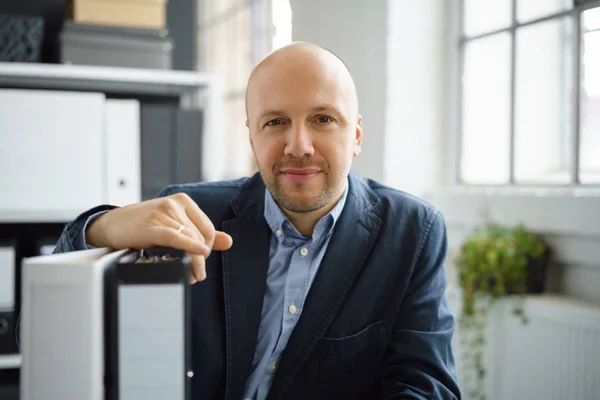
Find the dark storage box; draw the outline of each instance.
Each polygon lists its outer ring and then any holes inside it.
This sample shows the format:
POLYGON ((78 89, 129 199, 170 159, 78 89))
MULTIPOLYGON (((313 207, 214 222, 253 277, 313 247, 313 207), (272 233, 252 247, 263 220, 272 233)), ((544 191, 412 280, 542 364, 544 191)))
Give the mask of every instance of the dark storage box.
POLYGON ((77 24, 71 21, 66 21, 60 36, 61 62, 68 64, 160 69, 172 69, 172 57, 173 43, 165 29, 158 30, 116 27, 96 25, 77 24))
POLYGON ((39 62, 41 58, 41 51, 44 34, 44 21, 42 17, 26 16, 6 14, 0 14, 0 61, 19 62, 39 62))

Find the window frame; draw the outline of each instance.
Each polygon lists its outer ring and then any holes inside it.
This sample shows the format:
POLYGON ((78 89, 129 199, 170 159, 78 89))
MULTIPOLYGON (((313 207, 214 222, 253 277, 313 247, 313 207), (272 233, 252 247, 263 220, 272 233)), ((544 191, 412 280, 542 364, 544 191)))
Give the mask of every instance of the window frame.
POLYGON ((452 109, 448 121, 453 128, 451 158, 451 176, 446 176, 445 181, 455 188, 473 188, 498 189, 506 193, 517 193, 524 188, 556 192, 557 189, 563 193, 570 194, 574 192, 587 194, 596 192, 600 187, 600 182, 580 184, 580 112, 581 76, 581 13, 586 10, 600 7, 600 0, 574 0, 571 9, 522 22, 517 19, 517 0, 512 0, 512 13, 510 26, 467 37, 463 29, 465 0, 456 0, 453 9, 453 15, 450 27, 451 49, 454 49, 452 56, 453 81, 449 90, 452 109), (516 29, 571 16, 574 39, 572 47, 574 68, 571 78, 573 84, 572 105, 569 110, 573 124, 569 150, 572 163, 569 169, 570 177, 569 183, 523 183, 515 180, 515 106, 516 46, 516 29), (462 80, 463 76, 465 47, 466 43, 506 31, 511 34, 510 87, 509 178, 508 183, 471 183, 463 181, 461 168, 463 148, 463 105, 464 101, 462 80))
MULTIPOLYGON (((596 185, 573 185, 519 184, 515 185, 465 184, 458 179, 460 171, 460 151, 461 147, 459 117, 462 111, 460 104, 462 65, 457 39, 462 35, 462 0, 450 0, 446 9, 448 17, 447 24, 442 32, 446 50, 446 66, 443 77, 446 84, 443 89, 446 107, 441 125, 448 128, 440 131, 436 143, 442 148, 439 173, 440 178, 439 185, 426 193, 422 197, 441 211, 447 223, 450 238, 456 238, 457 232, 465 232, 490 221, 507 225, 524 223, 533 231, 545 234, 572 235, 576 237, 600 237, 600 187, 596 185)), ((586 9, 600 7, 600 0, 592 0, 580 5, 580 12, 586 9)))

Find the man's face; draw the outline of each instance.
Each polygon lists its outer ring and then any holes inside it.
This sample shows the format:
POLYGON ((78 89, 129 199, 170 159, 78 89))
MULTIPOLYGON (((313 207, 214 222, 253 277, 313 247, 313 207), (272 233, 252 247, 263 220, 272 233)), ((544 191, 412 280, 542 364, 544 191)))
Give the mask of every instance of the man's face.
POLYGON ((348 86, 347 79, 342 78, 339 66, 327 64, 327 58, 299 57, 265 65, 258 69, 248 90, 248 124, 251 144, 260 173, 267 187, 277 202, 287 210, 298 213, 305 213, 315 211, 337 201, 343 190, 353 157, 359 153, 362 136, 361 118, 358 114, 354 93, 348 86))

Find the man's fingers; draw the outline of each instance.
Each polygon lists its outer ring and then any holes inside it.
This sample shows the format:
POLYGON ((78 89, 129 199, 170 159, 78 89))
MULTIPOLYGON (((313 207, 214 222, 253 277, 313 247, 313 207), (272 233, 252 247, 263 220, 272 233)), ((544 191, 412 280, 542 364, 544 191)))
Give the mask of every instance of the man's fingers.
POLYGON ((182 207, 178 207, 175 213, 175 220, 172 222, 173 226, 177 226, 179 224, 178 232, 195 240, 199 242, 204 244, 205 251, 195 254, 201 254, 206 257, 210 254, 211 248, 207 245, 203 235, 190 219, 188 217, 182 207), (182 227, 186 227, 183 230, 182 227))
POLYGON ((188 235, 178 231, 172 228, 164 227, 163 229, 163 233, 165 240, 165 245, 172 248, 179 249, 188 253, 197 255, 210 253, 210 250, 206 244, 188 235))
POLYGON ((216 231, 215 234, 215 239, 213 247, 214 250, 221 251, 228 250, 232 245, 233 241, 231 237, 231 236, 224 232, 220 231, 216 231))
POLYGON ((208 217, 188 195, 182 195, 179 199, 180 203, 184 208, 187 216, 203 237, 208 247, 212 249, 215 238, 215 228, 212 222, 208 217))
MULTIPOLYGON (((197 282, 203 281, 206 277, 205 258, 204 256, 195 254, 188 254, 191 260, 192 266, 192 278, 197 282)), ((195 283, 194 281, 190 283, 195 283)))

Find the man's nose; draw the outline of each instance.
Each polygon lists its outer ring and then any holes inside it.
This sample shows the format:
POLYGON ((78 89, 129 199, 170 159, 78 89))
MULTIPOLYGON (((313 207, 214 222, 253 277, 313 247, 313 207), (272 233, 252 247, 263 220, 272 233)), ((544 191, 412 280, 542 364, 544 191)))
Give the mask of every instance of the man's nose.
POLYGON ((285 150, 285 154, 297 157, 302 157, 314 154, 314 149, 310 132, 304 124, 293 124, 292 129, 288 130, 287 141, 285 150))

